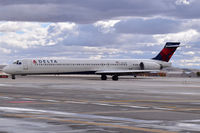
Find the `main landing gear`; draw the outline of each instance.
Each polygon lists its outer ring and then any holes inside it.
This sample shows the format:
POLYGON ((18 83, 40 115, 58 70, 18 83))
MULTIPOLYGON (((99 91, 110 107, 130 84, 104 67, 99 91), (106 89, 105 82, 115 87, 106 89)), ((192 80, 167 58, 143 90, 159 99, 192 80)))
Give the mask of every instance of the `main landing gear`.
POLYGON ((118 79, 118 75, 113 75, 112 78, 112 80, 117 81, 118 79))
MULTIPOLYGON (((112 80, 117 81, 119 79, 118 76, 119 75, 113 75, 112 78, 112 80)), ((105 75, 101 75, 101 80, 107 80, 107 76, 105 75)))
POLYGON ((105 75, 101 75, 101 80, 107 80, 107 76, 105 75))

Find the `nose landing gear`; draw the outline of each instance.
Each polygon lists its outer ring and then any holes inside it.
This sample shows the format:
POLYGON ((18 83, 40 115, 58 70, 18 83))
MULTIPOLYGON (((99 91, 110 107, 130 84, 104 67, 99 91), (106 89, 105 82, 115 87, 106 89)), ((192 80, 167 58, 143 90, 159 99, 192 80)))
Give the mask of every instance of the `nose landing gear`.
POLYGON ((12 77, 12 79, 16 79, 15 75, 11 75, 12 77))

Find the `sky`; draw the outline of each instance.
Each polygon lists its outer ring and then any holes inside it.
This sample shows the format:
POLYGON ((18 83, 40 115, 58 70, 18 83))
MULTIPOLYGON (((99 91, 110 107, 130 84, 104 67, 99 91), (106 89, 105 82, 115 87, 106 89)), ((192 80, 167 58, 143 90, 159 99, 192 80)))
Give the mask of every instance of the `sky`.
POLYGON ((174 67, 189 68, 200 68, 200 0, 0 0, 0 64, 8 64, 13 62, 14 60, 26 58, 46 58, 50 57, 56 59, 80 58, 95 59, 135 59, 133 58, 141 59, 145 58, 146 59, 155 57, 163 47, 167 41, 180 41, 181 45, 176 52, 171 61, 174 67))

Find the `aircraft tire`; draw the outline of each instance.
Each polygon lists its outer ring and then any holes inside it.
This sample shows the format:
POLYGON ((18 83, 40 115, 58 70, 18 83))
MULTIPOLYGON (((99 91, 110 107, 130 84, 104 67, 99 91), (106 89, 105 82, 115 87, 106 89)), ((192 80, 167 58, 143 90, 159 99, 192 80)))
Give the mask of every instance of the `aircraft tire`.
POLYGON ((112 80, 117 81, 118 79, 118 75, 113 75, 112 78, 112 80))
POLYGON ((105 75, 101 75, 101 80, 107 80, 107 76, 105 75))
POLYGON ((12 79, 16 79, 15 75, 11 75, 12 77, 12 79))

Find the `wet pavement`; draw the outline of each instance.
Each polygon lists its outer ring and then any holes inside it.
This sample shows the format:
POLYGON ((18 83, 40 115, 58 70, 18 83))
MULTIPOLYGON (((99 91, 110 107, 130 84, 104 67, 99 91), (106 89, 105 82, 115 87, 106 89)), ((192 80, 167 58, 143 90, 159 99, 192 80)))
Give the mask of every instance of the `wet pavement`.
POLYGON ((0 133, 19 133, 23 132, 30 133, 130 133, 134 132, 135 133, 168 133, 181 132, 186 133, 195 132, 200 132, 200 79, 196 78, 160 78, 156 77, 148 78, 141 77, 137 78, 127 77, 120 78, 119 82, 110 80, 106 81, 101 81, 98 76, 28 76, 26 77, 19 77, 15 80, 7 79, 0 79, 0 133))

